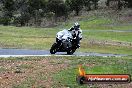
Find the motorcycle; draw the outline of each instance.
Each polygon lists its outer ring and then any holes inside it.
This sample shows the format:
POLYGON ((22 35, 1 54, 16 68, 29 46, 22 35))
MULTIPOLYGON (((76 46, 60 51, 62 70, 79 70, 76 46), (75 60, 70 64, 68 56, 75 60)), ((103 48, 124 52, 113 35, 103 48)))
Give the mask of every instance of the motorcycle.
POLYGON ((62 41, 61 45, 59 45, 56 43, 53 44, 50 50, 51 55, 52 54, 55 54, 57 52, 67 52, 68 55, 72 55, 76 50, 76 49, 80 47, 77 46, 77 39, 73 39, 69 37, 65 38, 67 39, 62 39, 62 41))

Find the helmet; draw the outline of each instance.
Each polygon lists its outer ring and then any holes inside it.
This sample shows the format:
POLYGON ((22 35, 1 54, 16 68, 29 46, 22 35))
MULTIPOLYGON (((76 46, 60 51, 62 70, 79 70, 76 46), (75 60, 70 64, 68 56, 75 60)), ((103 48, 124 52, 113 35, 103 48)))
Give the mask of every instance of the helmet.
POLYGON ((74 26, 75 30, 79 30, 80 25, 77 21, 75 24, 74 22, 74 26))

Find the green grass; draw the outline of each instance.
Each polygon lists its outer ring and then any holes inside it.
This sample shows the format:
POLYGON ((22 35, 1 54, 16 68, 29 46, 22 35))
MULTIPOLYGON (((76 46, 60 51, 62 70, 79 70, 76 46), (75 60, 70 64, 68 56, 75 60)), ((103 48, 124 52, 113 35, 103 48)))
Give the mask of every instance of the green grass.
POLYGON ((8 71, 7 70, 7 69, 3 67, 0 66, 0 72, 8 71))
MULTIPOLYGON (((118 46, 108 45, 104 47, 95 44, 91 45, 87 44, 89 43, 89 40, 110 41, 117 42, 121 42, 132 43, 132 32, 106 32, 104 31, 100 32, 96 30, 123 30, 130 30, 132 27, 132 25, 125 25, 119 24, 121 25, 112 25, 113 24, 115 21, 111 19, 107 18, 97 17, 93 16, 92 18, 84 16, 83 18, 83 15, 79 21, 79 22, 81 25, 81 29, 84 30, 83 33, 83 37, 82 44, 80 50, 80 51, 91 52, 111 53, 122 54, 130 54, 132 53, 131 48, 130 46, 126 47, 122 46, 118 46), (111 25, 111 26, 108 25, 111 25)), ((22 27, 4 26, 0 26, 0 47, 3 48, 15 48, 34 49, 44 49, 49 50, 51 46, 55 41, 56 33, 61 30, 65 28, 70 28, 73 24, 74 23, 70 21, 63 24, 53 28, 40 28, 26 27, 22 27)))
POLYGON ((100 18, 96 18, 91 20, 80 21, 80 26, 81 24, 82 29, 88 30, 93 29, 108 29, 108 28, 104 26, 100 26, 100 25, 104 25, 112 23, 112 20, 108 19, 100 18))
MULTIPOLYGON (((12 87, 13 88, 28 88, 36 86, 34 87, 41 88, 46 86, 44 85, 46 80, 49 79, 48 77, 52 78, 52 88, 60 88, 64 87, 75 88, 89 88, 89 85, 83 85, 81 86, 77 84, 76 79, 77 76, 79 72, 78 71, 78 66, 81 64, 85 70, 87 74, 128 74, 132 75, 132 57, 92 57, 94 56, 86 57, 75 57, 71 56, 73 57, 30 57, 12 58, 0 58, 0 61, 4 61, 6 63, 10 62, 10 64, 13 63, 20 62, 32 61, 32 68, 33 72, 30 72, 23 80, 23 81, 17 84, 13 84, 12 87), (42 61, 45 59, 50 62, 46 63, 48 65, 49 69, 53 67, 58 65, 58 68, 61 68, 63 65, 60 64, 67 64, 67 66, 63 68, 65 69, 60 69, 59 71, 51 72, 51 73, 49 72, 47 76, 46 69, 45 70, 43 66, 45 65, 41 64, 38 64, 40 63, 36 61, 42 61)), ((31 66, 23 65, 22 64, 21 69, 25 69, 22 71, 25 71, 24 73, 16 73, 19 75, 24 74, 26 75, 26 70, 31 68, 29 67, 31 66)), ((95 84, 96 85, 92 85, 92 87, 96 88, 99 86, 95 84)), ((14 69, 14 67, 11 67, 11 69, 14 69)), ((47 71, 49 71, 48 68, 47 71)), ((117 83, 116 85, 118 85, 117 83)))
POLYGON ((31 78, 33 77, 29 77, 20 85, 15 85, 11 88, 28 88, 33 87, 33 83, 34 85, 36 81, 36 79, 31 78))
POLYGON ((55 39, 56 38, 54 38, 58 30, 55 30, 55 28, 52 28, 50 31, 50 28, 39 28, 23 27, 16 27, 10 26, 4 27, 6 26, 0 26, 0 43, 1 43, 0 47, 7 48, 23 48, 38 49, 47 49, 51 46, 55 39))
MULTIPOLYGON (((85 18, 87 17, 82 17, 81 20, 78 21, 81 26, 81 29, 88 30, 93 29, 94 30, 99 29, 103 29, 101 28, 105 29, 105 27, 101 27, 100 25, 109 24, 113 22, 112 20, 105 18, 101 18, 93 17, 89 18, 91 17, 85 18)), ((70 28, 72 24, 73 26, 74 22, 72 21, 70 21, 66 23, 61 23, 63 24, 58 27, 62 28, 65 27, 66 28, 70 28)))
MULTIPOLYGON (((80 17, 81 19, 77 21, 80 23, 81 27, 81 29, 86 30, 132 30, 132 25, 128 23, 121 23, 113 19, 112 19, 105 17, 93 17, 95 16, 90 17, 84 16, 85 17, 80 17)), ((75 23, 72 21, 68 21, 70 22, 64 23, 58 27, 62 28, 69 28, 75 23)))
MULTIPOLYGON (((90 88, 86 85, 81 86, 77 84, 76 79, 77 74, 78 76, 78 65, 82 63, 84 70, 85 68, 86 74, 131 74, 132 76, 132 61, 131 57, 116 58, 112 57, 107 58, 97 57, 77 57, 79 58, 69 57, 71 58, 66 58, 72 60, 70 64, 71 64, 69 68, 65 70, 59 72, 53 76, 56 83, 54 86, 55 86, 55 88, 62 86, 73 88, 90 88)), ((97 88, 96 84, 95 86, 94 84, 93 87, 97 88)))
POLYGON ((85 52, 93 52, 102 53, 106 53, 119 54, 125 54, 132 55, 132 52, 131 47, 123 47, 119 46, 105 45, 100 45, 92 44, 94 45, 86 44, 86 42, 82 44, 81 43, 81 47, 78 51, 82 52, 80 51, 85 52))
POLYGON ((18 66, 18 68, 27 69, 33 68, 33 66, 28 64, 21 64, 23 65, 18 66))
POLYGON ((85 38, 93 39, 102 40, 107 40, 116 41, 119 42, 117 41, 128 42, 132 42, 132 32, 100 32, 96 31, 98 32, 90 31, 85 31, 87 32, 83 31, 85 32, 83 33, 85 38))

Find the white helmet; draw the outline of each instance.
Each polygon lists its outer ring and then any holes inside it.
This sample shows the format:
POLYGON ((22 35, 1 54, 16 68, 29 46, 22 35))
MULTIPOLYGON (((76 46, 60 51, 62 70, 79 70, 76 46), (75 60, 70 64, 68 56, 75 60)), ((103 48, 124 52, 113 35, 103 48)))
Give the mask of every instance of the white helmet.
POLYGON ((74 26, 75 30, 79 30, 80 25, 77 21, 75 24, 74 22, 74 26))

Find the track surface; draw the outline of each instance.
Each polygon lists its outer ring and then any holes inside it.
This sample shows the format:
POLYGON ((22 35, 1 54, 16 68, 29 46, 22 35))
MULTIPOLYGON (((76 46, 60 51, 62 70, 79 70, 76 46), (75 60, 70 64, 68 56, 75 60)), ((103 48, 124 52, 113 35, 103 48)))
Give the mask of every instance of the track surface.
MULTIPOLYGON (((30 56, 52 56, 48 50, 35 50, 21 49, 0 49, 0 57, 15 57, 30 56)), ((105 54, 101 53, 89 52, 84 52, 86 53, 80 52, 76 52, 72 55, 66 55, 66 52, 58 52, 60 53, 56 53, 55 56, 99 56, 108 57, 113 56, 117 57, 126 56, 128 55, 114 54, 105 54)))

